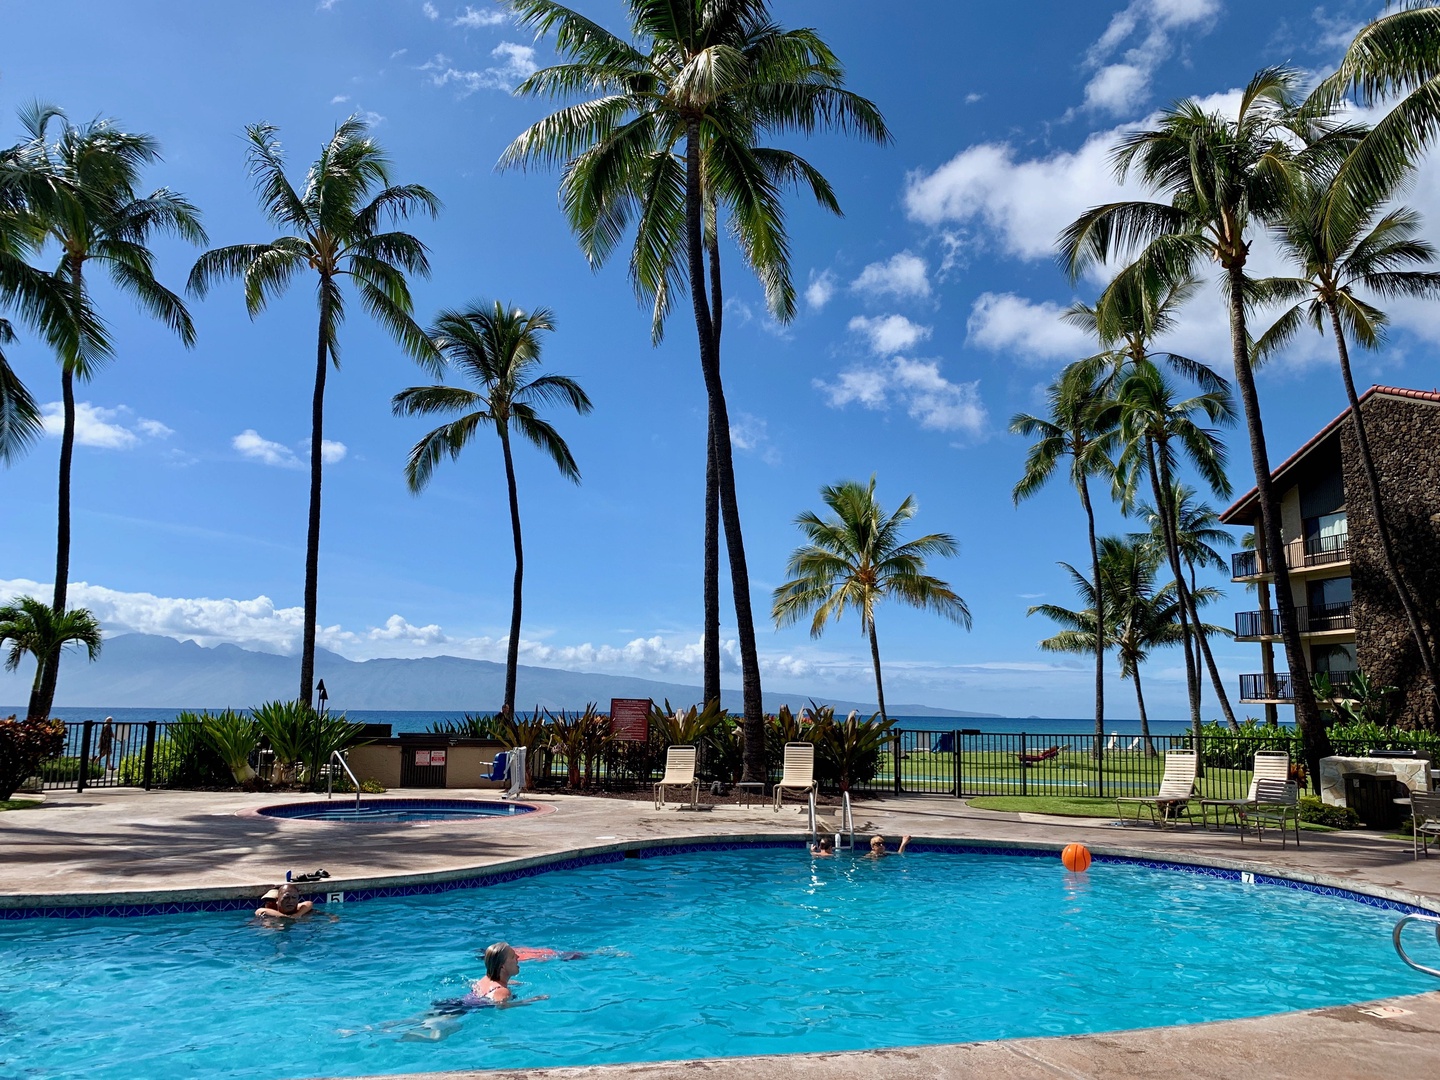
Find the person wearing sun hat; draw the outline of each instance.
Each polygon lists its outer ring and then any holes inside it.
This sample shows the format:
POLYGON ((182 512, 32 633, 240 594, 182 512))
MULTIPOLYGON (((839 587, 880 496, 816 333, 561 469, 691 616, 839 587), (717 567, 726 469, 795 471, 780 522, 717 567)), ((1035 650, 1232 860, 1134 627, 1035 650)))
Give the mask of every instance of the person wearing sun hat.
POLYGON ((297 918, 303 917, 311 913, 314 905, 312 901, 301 899, 298 887, 292 883, 287 882, 266 892, 262 898, 264 904, 254 912, 258 917, 297 918))

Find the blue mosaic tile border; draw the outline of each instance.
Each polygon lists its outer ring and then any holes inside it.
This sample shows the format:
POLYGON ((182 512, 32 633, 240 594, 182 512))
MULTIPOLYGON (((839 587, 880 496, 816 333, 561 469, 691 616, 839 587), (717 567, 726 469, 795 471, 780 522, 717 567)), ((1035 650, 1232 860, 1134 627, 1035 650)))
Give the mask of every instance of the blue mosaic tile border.
MULTIPOLYGON (((456 879, 344 890, 346 903, 377 899, 436 894, 464 889, 482 888, 562 870, 621 862, 629 858, 646 859, 703 852, 768 849, 805 849, 805 840, 770 839, 748 840, 730 840, 654 845, 562 858, 513 869, 482 872, 456 879)), ((1257 885, 1275 886, 1332 897, 1403 914, 1436 914, 1431 910, 1341 887, 1321 885, 1257 872, 1147 858, 1096 853, 1093 862, 1183 873, 1234 882, 1247 880, 1257 885)), ((218 911, 251 911, 257 902, 252 898, 71 906, 0 908, 0 921, 46 918, 76 919, 153 916, 218 911)), ((1055 858, 1059 852, 1050 848, 1016 847, 956 843, 923 842, 912 844, 909 850, 939 854, 996 856, 1029 858, 1055 858)), ((313 895, 318 904, 325 903, 323 892, 313 895)))

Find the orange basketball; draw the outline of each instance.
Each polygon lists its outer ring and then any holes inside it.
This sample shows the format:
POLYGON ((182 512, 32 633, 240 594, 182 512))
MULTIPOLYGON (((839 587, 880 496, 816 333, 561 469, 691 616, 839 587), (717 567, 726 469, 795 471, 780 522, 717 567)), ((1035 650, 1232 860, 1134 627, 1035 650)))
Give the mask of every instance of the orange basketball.
POLYGON ((1090 852, 1083 844, 1071 843, 1064 848, 1061 854, 1062 862, 1066 869, 1072 872, 1081 873, 1087 871, 1091 863, 1092 859, 1090 852))

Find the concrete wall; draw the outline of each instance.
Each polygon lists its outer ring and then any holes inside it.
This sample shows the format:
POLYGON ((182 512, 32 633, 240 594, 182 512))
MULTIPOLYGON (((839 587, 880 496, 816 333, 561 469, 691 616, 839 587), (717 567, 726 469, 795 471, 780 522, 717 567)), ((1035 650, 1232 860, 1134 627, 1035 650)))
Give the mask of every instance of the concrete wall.
POLYGON ((475 745, 449 746, 447 755, 446 788, 502 788, 504 783, 479 779, 484 774, 488 774, 490 769, 481 762, 492 762, 497 754, 505 749, 501 743, 475 745))
MULTIPOLYGON (((1363 405, 1367 433, 1378 474, 1383 507, 1402 575, 1408 583, 1423 616, 1435 620, 1440 589, 1440 405, 1376 394, 1363 405)), ((1347 421, 1340 429, 1346 491, 1358 664, 1377 684, 1398 686, 1401 692, 1391 702, 1392 714, 1405 726, 1434 727, 1433 697, 1400 602, 1388 578, 1352 425, 1347 421)))
POLYGON ((399 787, 401 762, 399 745, 384 745, 368 744, 350 749, 346 756, 351 769, 359 780, 374 779, 388 789, 399 787))

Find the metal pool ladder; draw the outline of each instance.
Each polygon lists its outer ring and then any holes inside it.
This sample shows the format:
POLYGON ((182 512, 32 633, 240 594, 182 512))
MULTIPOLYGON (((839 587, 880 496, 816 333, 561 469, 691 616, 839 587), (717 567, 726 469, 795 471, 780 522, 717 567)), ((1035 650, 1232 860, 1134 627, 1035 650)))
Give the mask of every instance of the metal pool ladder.
POLYGON ((845 790, 842 794, 841 814, 837 837, 837 848, 854 850, 854 827, 852 810, 849 793, 845 790))
POLYGON ((334 776, 333 765, 338 763, 351 780, 355 790, 355 810, 358 815, 360 811, 361 792, 360 783, 339 750, 334 750, 330 756, 331 769, 327 771, 327 798, 333 799, 333 782, 334 776))
POLYGON ((1440 943, 1440 917, 1412 913, 1402 916, 1395 925, 1392 937, 1395 950, 1404 963, 1416 970, 1440 978, 1440 970, 1417 963, 1408 956, 1403 947, 1401 939, 1402 931, 1407 923, 1414 922, 1434 927, 1437 943, 1440 943))

